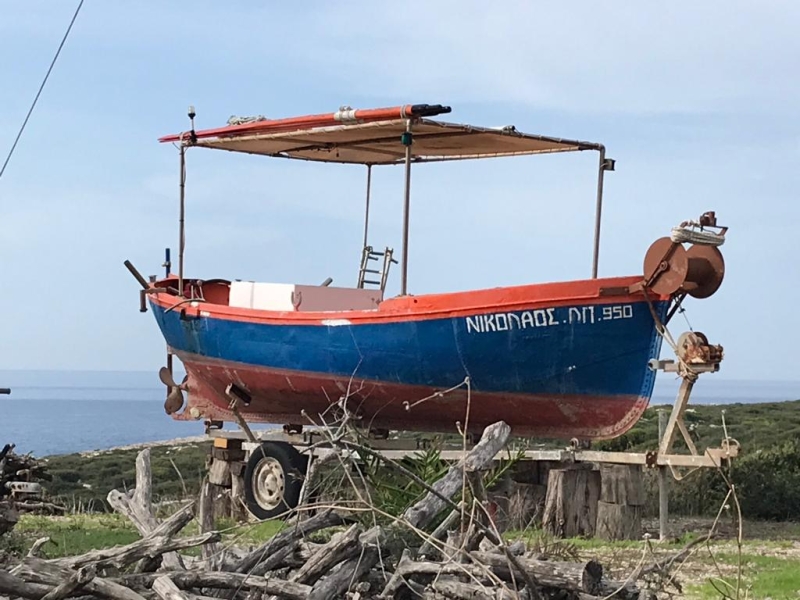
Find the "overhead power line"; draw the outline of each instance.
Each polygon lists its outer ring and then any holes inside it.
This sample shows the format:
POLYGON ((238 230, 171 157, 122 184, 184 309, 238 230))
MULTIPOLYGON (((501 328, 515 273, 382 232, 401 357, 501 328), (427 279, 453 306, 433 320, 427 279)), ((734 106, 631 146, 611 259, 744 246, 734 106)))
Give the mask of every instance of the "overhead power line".
POLYGON ((22 135, 33 111, 55 64, 66 41, 82 7, 84 0, 80 0, 75 12, 60 43, 52 61, 41 84, 21 127, 0 171, 0 177, 2 177, 22 135))

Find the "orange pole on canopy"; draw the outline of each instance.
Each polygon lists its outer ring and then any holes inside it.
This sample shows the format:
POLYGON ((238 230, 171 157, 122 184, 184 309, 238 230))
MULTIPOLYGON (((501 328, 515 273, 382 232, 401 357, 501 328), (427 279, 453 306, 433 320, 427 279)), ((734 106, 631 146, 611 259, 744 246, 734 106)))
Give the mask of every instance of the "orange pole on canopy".
MULTIPOLYGON (((262 132, 276 133, 280 132, 329 126, 345 123, 358 123, 409 118, 417 118, 436 115, 450 112, 451 108, 447 106, 423 104, 405 105, 387 108, 365 109, 354 109, 344 108, 332 113, 302 116, 271 120, 266 120, 199 131, 196 132, 196 139, 200 139, 227 136, 247 135, 262 132)), ((159 138, 159 142, 180 142, 185 134, 174 134, 159 138)))

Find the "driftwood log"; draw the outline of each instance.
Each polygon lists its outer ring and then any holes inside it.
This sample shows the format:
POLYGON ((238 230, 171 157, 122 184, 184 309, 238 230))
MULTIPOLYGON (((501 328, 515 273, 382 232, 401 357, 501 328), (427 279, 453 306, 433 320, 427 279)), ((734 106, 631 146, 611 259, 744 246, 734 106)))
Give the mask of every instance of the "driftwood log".
MULTIPOLYGON (((149 447, 137 454, 136 463, 136 488, 128 493, 112 490, 107 497, 108 502, 115 510, 128 518, 134 525, 142 536, 148 536, 159 528, 159 523, 153 513, 152 502, 152 476, 149 447)), ((163 555, 163 563, 170 568, 184 568, 184 564, 180 556, 172 551, 163 555)))
MULTIPOLYGON (((519 559, 520 564, 526 571, 534 575, 536 579, 542 586, 592 594, 600 592, 603 572, 602 565, 594 561, 590 561, 583 563, 572 563, 536 560, 524 557, 519 559)), ((477 562, 491 567, 495 573, 507 580, 511 580, 514 576, 519 577, 521 573, 514 573, 511 565, 503 556, 494 553, 480 552, 474 552, 470 554, 477 562)))
POLYGON ((0 502, 0 536, 11 531, 15 526, 19 519, 19 514, 15 507, 10 502, 0 502))
POLYGON ((419 502, 410 507, 402 516, 405 521, 415 527, 423 527, 427 525, 446 507, 446 503, 441 497, 452 498, 461 488, 463 480, 463 470, 468 472, 486 470, 491 464, 495 456, 505 447, 511 432, 510 426, 503 422, 498 422, 486 428, 478 444, 458 463, 449 469, 445 475, 432 486, 434 491, 429 491, 427 495, 419 502))
POLYGON ((47 472, 43 464, 29 454, 21 455, 14 453, 14 444, 5 444, 0 449, 0 536, 10 532, 17 524, 20 514, 28 512, 47 514, 58 514, 65 511, 64 507, 43 500, 38 493, 31 495, 26 493, 21 496, 15 496, 12 492, 12 484, 17 482, 38 483, 53 479, 47 472))
POLYGON ((53 478, 47 473, 45 466, 29 454, 21 455, 14 453, 14 444, 5 444, 0 450, 0 500, 9 493, 9 489, 6 484, 12 482, 34 482, 49 481, 53 478))
MULTIPOLYGON (((632 600, 640 594, 634 583, 605 581, 601 564, 594 561, 568 562, 535 558, 520 541, 509 545, 497 535, 488 516, 482 475, 508 440, 510 429, 502 421, 487 428, 480 442, 433 485, 419 481, 427 492, 394 522, 383 526, 347 515, 347 509, 319 508, 314 515, 301 509, 275 536, 254 548, 230 548, 213 529, 213 500, 207 489, 199 507, 200 534, 182 537, 180 533, 195 517, 194 503, 187 504, 161 522, 152 511, 149 451, 142 451, 137 458, 137 486, 131 493, 111 492, 108 500, 116 510, 128 516, 143 537, 128 545, 48 560, 38 556, 46 541, 9 571, 0 570, 0 600, 5 597, 32 600, 324 600, 331 598, 390 600, 412 597, 436 599, 547 600, 564 599, 593 600, 603 597, 632 600), (201 558, 182 555, 181 551, 200 545, 201 558), (443 522, 430 533, 431 523, 446 511, 443 522), (307 538, 324 531, 326 538, 312 542, 307 538), (471 493, 457 498, 466 480, 471 493), (419 544, 407 544, 410 533, 419 544)), ((658 565, 658 570, 668 569, 669 562, 658 565)))

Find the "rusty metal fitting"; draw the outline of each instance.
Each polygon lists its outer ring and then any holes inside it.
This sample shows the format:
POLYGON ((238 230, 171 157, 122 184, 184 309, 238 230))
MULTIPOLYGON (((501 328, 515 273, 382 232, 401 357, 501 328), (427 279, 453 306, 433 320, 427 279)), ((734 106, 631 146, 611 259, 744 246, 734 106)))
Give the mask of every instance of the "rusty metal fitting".
POLYGON ((682 244, 673 242, 668 236, 657 240, 650 246, 644 260, 644 286, 657 294, 666 296, 686 293, 696 298, 707 298, 715 293, 723 281, 725 269, 723 256, 716 246, 695 244, 686 249, 682 244))
POLYGON ((706 211, 699 219, 699 224, 704 227, 717 227, 717 222, 716 215, 714 211, 706 211))
POLYGON ((685 332, 677 339, 677 354, 686 364, 715 364, 722 361, 724 353, 722 345, 710 345, 707 338, 702 332, 685 332))

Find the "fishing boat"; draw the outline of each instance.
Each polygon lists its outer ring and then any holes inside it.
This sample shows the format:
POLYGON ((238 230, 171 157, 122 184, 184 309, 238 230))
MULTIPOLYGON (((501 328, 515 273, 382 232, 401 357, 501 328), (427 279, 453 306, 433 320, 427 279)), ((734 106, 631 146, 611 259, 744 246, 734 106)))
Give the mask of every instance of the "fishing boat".
MULTIPOLYGON (((627 431, 642 415, 652 394, 665 325, 687 296, 706 299, 721 286, 725 266, 719 249, 725 234, 712 211, 682 224, 643 252, 643 272, 616 277, 598 277, 604 173, 615 168, 603 144, 523 133, 514 127, 495 128, 453 123, 433 118, 452 111, 443 105, 418 104, 360 111, 345 106, 332 113, 281 119, 244 118, 215 129, 195 130, 195 110, 190 108, 191 129, 159 140, 176 145, 180 156, 179 248, 177 273, 173 273, 168 251, 164 277, 145 279, 128 263, 141 284, 141 310, 151 309, 166 341, 169 356, 160 376, 170 390, 164 408, 173 418, 201 420, 214 427, 226 422, 280 424, 292 431, 333 418, 332 413, 345 409, 354 423, 377 434, 391 430, 454 432, 460 429, 477 432, 499 419, 508 422, 514 435, 585 440, 610 439, 627 431), (582 280, 536 283, 452 293, 410 293, 408 254, 412 171, 420 163, 594 151, 598 156, 594 238, 591 276, 582 280), (363 165, 366 172, 365 242, 354 287, 304 283, 192 279, 184 273, 186 150, 202 148, 301 161, 363 165), (379 250, 368 244, 370 187, 373 169, 395 165, 405 170, 402 249, 397 257, 390 247, 379 250), (400 294, 386 296, 387 281, 399 268, 400 294), (173 378, 173 356, 181 361, 187 375, 180 383, 173 378)), ((717 351, 699 334, 677 341, 687 362, 717 351)))

